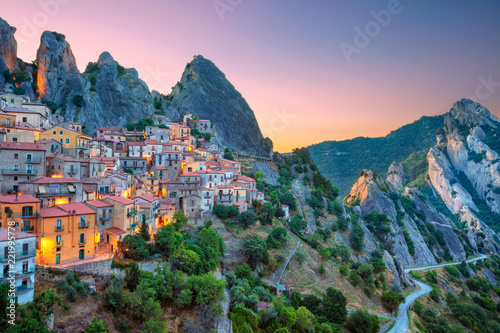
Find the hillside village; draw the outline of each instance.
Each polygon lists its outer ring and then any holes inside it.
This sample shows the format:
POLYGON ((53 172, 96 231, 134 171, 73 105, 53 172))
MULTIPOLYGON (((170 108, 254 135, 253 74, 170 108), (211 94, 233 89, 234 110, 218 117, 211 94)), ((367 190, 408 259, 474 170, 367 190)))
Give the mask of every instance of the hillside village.
MULTIPOLYGON (((213 141, 216 131, 210 121, 186 114, 179 123, 167 121, 165 116, 155 115, 151 124, 141 131, 115 127, 98 128, 94 138, 86 134, 79 123, 59 122, 52 117, 51 110, 44 104, 30 101, 28 97, 11 93, 1 93, 0 158, 2 162, 0 208, 2 216, 0 227, 12 227, 29 240, 28 246, 21 245, 30 264, 22 270, 33 273, 33 264, 62 267, 92 260, 109 259, 118 250, 117 243, 129 235, 136 235, 143 224, 153 236, 161 227, 171 223, 175 212, 180 211, 190 220, 200 219, 216 205, 235 206, 242 213, 253 203, 264 201, 264 194, 256 189, 256 180, 242 174, 241 163, 235 161, 230 150, 225 150, 213 141)), ((19 279, 18 285, 27 287, 30 296, 23 297, 23 301, 30 301, 33 294, 34 275, 19 279)), ((4 266, 3 275, 8 276, 10 266, 4 266)))

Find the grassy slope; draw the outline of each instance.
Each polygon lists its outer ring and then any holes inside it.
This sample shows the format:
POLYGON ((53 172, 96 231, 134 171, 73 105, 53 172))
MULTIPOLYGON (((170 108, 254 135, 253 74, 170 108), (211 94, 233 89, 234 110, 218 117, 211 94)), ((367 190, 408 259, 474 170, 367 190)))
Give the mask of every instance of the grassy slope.
POLYGON ((340 187, 342 195, 346 195, 362 169, 368 169, 376 171, 381 175, 385 175, 390 164, 395 161, 403 161, 413 153, 427 149, 436 144, 436 131, 444 126, 444 117, 439 115, 434 117, 424 117, 410 124, 404 126, 392 132, 385 137, 373 138, 359 137, 351 140, 339 141, 328 141, 308 147, 314 162, 323 174, 329 178, 335 184, 340 187))

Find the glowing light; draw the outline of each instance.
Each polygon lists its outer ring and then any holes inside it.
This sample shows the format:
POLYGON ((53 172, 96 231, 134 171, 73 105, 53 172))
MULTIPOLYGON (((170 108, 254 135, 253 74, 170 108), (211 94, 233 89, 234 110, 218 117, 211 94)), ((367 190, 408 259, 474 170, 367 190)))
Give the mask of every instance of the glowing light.
POLYGON ((62 175, 52 175, 51 178, 62 178, 62 175))
POLYGON ((52 261, 52 257, 55 251, 55 248, 56 244, 54 239, 46 238, 41 238, 40 243, 40 248, 44 258, 47 262, 51 262, 52 261))
POLYGON ((97 232, 95 235, 95 243, 99 243, 100 239, 100 232, 97 232))
POLYGON ((56 199, 55 204, 56 205, 66 204, 69 203, 68 200, 63 198, 58 198, 60 199, 56 199))

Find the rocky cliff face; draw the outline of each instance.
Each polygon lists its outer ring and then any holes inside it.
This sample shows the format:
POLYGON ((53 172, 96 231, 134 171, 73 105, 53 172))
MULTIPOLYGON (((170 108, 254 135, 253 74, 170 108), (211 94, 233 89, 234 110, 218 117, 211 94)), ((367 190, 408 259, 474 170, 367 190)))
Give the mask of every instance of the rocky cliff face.
POLYGON ((2 59, 0 62, 1 64, 3 62, 6 67, 11 71, 18 69, 17 52, 17 43, 15 39, 14 35, 16 28, 12 27, 4 20, 0 18, 0 55, 2 59))
POLYGON ((172 91, 173 100, 172 105, 182 115, 190 113, 196 115, 201 119, 208 119, 212 121, 221 140, 222 145, 250 155, 263 156, 270 156, 265 147, 263 137, 253 112, 243 97, 227 79, 224 74, 209 60, 197 55, 194 60, 188 64, 179 82, 172 91))
POLYGON ((48 100, 59 104, 65 100, 72 93, 82 90, 82 85, 83 81, 77 67, 75 58, 69 44, 66 40, 64 35, 53 32, 46 31, 42 34, 39 48, 37 52, 37 64, 38 66, 36 82, 39 90, 39 94, 42 100, 48 100))
POLYGON ((126 122, 142 119, 149 115, 153 114, 154 108, 153 103, 155 103, 146 83, 138 78, 138 72, 134 69, 126 69, 120 66, 107 51, 101 54, 92 71, 82 75, 83 83, 83 92, 73 90, 68 101, 65 117, 67 119, 85 124, 89 132, 94 132, 97 127, 112 125, 124 126, 126 122), (76 94, 83 94, 83 105, 80 107, 74 104, 72 96, 76 94))

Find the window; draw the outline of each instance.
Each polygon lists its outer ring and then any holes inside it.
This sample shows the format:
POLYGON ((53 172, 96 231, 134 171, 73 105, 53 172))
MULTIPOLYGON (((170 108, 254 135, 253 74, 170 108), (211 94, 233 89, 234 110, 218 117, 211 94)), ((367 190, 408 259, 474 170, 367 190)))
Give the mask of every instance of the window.
POLYGON ((18 142, 17 137, 14 137, 12 138, 13 142, 18 142))
POLYGON ((62 220, 58 219, 56 222, 56 230, 62 230, 62 220))
POLYGON ((66 144, 69 144, 70 140, 69 138, 66 138, 65 141, 66 144))
POLYGON ((14 176, 14 181, 17 181, 18 179, 18 177, 16 176, 14 176))
POLYGON ((63 139, 61 137, 60 141, 61 145, 63 143, 63 139))
POLYGON ((22 120, 23 123, 26 123, 27 121, 27 117, 23 117, 22 120))
POLYGON ((54 135, 56 135, 56 131, 54 129, 53 134, 54 135))
POLYGON ((28 271, 28 261, 24 261, 22 265, 22 272, 25 273, 28 271))
POLYGON ((61 255, 60 254, 56 254, 56 265, 59 264, 60 264, 61 259, 61 255))
POLYGON ((60 131, 59 134, 62 135, 63 135, 63 131, 60 131))
POLYGON ((14 159, 18 159, 19 155, 17 153, 15 154, 14 155, 14 159))
POLYGON ((32 154, 27 154, 26 156, 27 162, 31 162, 32 160, 32 154))
POLYGON ((33 165, 29 164, 31 165, 26 165, 26 173, 28 174, 32 174, 33 172, 33 165))
POLYGON ((81 234, 80 235, 80 244, 84 244, 85 242, 85 234, 83 233, 81 234))
POLYGON ((86 216, 81 216, 80 221, 80 226, 81 228, 85 228, 87 226, 86 221, 86 216))
POLYGON ((24 217, 28 216, 32 216, 33 214, 33 207, 31 206, 25 206, 23 207, 22 208, 22 216, 24 217))
POLYGON ((6 119, 6 126, 10 126, 10 119, 6 119))
POLYGON ((57 235, 56 238, 56 245, 61 245, 61 235, 57 235))

